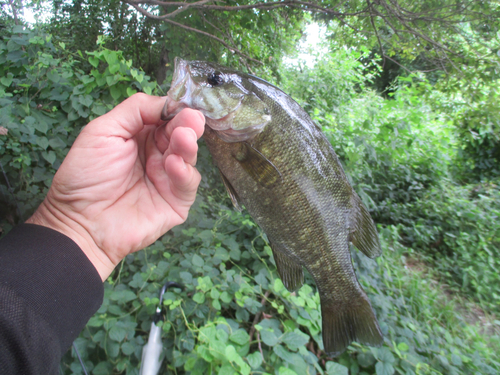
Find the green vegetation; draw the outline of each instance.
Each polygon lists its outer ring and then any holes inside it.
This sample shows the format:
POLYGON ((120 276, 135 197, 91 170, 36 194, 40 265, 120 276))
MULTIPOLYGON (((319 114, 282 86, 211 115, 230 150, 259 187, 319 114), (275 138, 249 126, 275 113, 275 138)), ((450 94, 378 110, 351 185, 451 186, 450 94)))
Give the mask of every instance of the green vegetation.
MULTIPOLYGON (((378 39, 374 34, 360 45, 352 32, 330 23, 332 35, 344 37, 329 39, 329 53, 318 58, 314 66, 284 64, 281 59, 296 41, 298 30, 282 31, 281 41, 272 38, 270 19, 287 20, 298 28, 305 18, 289 10, 265 17, 260 26, 265 38, 258 40, 259 29, 251 24, 258 12, 242 12, 227 21, 227 27, 240 36, 238 47, 259 58, 272 57, 266 67, 253 66, 254 70, 294 97, 323 129, 340 158, 351 181, 378 224, 383 253, 375 262, 352 250, 355 269, 377 315, 385 337, 384 347, 374 348, 354 344, 338 358, 328 358, 323 351, 318 296, 311 278, 297 293, 289 293, 278 278, 267 239, 248 215, 235 212, 201 141, 198 166, 203 178, 197 199, 185 224, 172 230, 147 249, 126 257, 105 284, 105 302, 75 342, 90 374, 137 374, 161 286, 166 280, 184 283, 186 290, 169 290, 164 297, 165 321, 162 325, 166 356, 162 374, 266 374, 281 375, 324 374, 378 375, 403 374, 499 374, 500 366, 500 296, 500 131, 498 50, 492 47, 500 38, 492 22, 487 29, 462 27, 473 36, 487 35, 480 46, 472 36, 468 44, 455 40, 469 58, 458 72, 407 73, 403 68, 389 71, 377 56, 378 39), (473 61, 473 46, 483 54, 473 61)), ((168 57, 208 58, 235 66, 244 65, 212 40, 203 52, 195 37, 168 29, 164 45, 155 45, 152 31, 141 46, 134 42, 133 35, 119 36, 116 15, 102 21, 103 8, 88 6, 77 12, 84 2, 72 2, 73 11, 54 10, 62 20, 39 28, 26 28, 8 21, 0 29, 0 162, 3 170, 0 180, 0 230, 3 235, 35 209, 47 191, 52 178, 80 129, 91 119, 102 114, 136 91, 164 95, 162 83, 150 77, 159 73, 147 67, 171 45, 168 57), (116 31, 103 32, 102 25, 84 23, 84 15, 93 15, 116 31), (78 35, 96 35, 97 44, 70 39, 69 27, 78 35), (149 53, 147 64, 137 61, 149 53)), ((148 20, 132 18, 121 2, 110 2, 105 5, 129 17, 131 31, 145 33, 148 20)), ((398 49, 384 51, 402 55, 410 67, 422 66, 418 49, 412 54, 408 40, 398 49)), ((84 373, 73 349, 65 355, 60 369, 66 374, 84 373)), ((201 28, 203 16, 186 21, 201 28)), ((355 26, 371 25, 368 17, 355 26)))

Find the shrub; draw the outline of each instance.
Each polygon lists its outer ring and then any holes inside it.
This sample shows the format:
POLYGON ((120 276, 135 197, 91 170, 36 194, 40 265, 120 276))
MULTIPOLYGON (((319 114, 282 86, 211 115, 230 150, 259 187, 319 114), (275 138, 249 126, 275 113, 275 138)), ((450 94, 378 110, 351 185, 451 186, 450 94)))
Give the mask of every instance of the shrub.
POLYGON ((97 51, 73 54, 65 50, 65 44, 53 45, 51 36, 39 30, 29 30, 16 25, 12 30, 3 31, 7 36, 0 40, 0 113, 0 124, 8 134, 0 136, 0 162, 5 173, 0 182, 1 199, 11 202, 10 212, 11 222, 1 219, 0 227, 7 231, 15 221, 13 217, 17 210, 17 220, 26 219, 40 203, 50 185, 53 176, 82 127, 92 119, 105 113, 125 98, 140 90, 151 94, 156 85, 144 73, 132 68, 130 61, 125 61, 120 51, 110 51, 104 47, 105 38, 100 38, 97 51), (87 59, 94 68, 90 74, 84 74, 78 67, 82 59, 87 59))

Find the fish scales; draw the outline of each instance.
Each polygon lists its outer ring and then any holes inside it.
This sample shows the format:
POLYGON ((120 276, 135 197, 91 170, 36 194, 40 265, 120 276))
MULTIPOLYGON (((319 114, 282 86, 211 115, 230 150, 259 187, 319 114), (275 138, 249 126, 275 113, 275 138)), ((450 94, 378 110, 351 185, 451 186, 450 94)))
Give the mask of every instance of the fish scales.
POLYGON ((349 240, 367 255, 373 257, 380 254, 377 232, 368 212, 349 183, 338 159, 326 137, 299 105, 279 89, 258 78, 209 63, 177 60, 174 78, 165 109, 165 117, 169 118, 186 106, 201 110, 207 118, 204 139, 216 165, 219 169, 229 194, 237 207, 244 205, 253 218, 268 236, 280 276, 289 291, 299 289, 303 282, 302 266, 306 268, 315 280, 320 295, 323 325, 323 341, 325 350, 332 355, 339 355, 354 340, 370 345, 378 345, 384 340, 368 299, 355 275, 349 250, 349 240), (221 79, 227 87, 225 92, 218 90, 216 96, 209 93, 217 87, 221 79), (217 118, 217 101, 221 101, 222 115, 217 118), (244 95, 237 100, 239 89, 244 95), (185 92, 194 97, 187 97, 185 92))

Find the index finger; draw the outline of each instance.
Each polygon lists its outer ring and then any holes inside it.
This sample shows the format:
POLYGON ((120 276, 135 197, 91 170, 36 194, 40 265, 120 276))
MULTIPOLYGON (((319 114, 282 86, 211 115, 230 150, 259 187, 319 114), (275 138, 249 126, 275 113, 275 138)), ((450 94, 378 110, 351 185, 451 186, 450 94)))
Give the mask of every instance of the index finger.
POLYGON ((105 115, 99 117, 88 124, 85 131, 94 135, 110 137, 120 137, 126 139, 131 139, 143 129, 145 125, 158 125, 160 121, 161 112, 165 102, 165 98, 156 96, 152 96, 142 93, 138 93, 125 100, 105 115))

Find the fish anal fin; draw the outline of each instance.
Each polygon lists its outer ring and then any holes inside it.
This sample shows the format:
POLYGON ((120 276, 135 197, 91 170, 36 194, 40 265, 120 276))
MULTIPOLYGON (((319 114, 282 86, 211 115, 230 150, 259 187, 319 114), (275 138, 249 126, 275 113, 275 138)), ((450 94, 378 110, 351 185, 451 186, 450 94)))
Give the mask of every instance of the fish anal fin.
POLYGON ((260 185, 264 187, 269 188, 281 181, 281 174, 273 164, 262 153, 246 142, 240 142, 240 146, 238 150, 233 152, 233 157, 239 162, 242 167, 252 178, 255 181, 260 185))
POLYGON ((219 169, 219 172, 222 179, 224 185, 233 204, 236 209, 241 213, 242 209, 238 201, 239 199, 237 194, 232 185, 229 181, 219 169))
POLYGON ((382 251, 380 245, 378 234, 375 224, 372 219, 368 210, 362 202, 358 195, 355 193, 352 198, 353 199, 354 223, 350 238, 352 244, 364 254, 370 258, 374 258, 381 255, 382 251))
POLYGON ((340 355, 354 341, 371 346, 380 346, 383 342, 383 337, 377 320, 367 297, 363 294, 355 301, 342 302, 332 301, 325 303, 323 297, 321 302, 322 314, 322 334, 325 353, 326 352, 333 357, 340 355))
POLYGON ((297 290, 303 285, 304 279, 303 269, 301 265, 296 262, 289 256, 275 246, 271 242, 271 247, 279 276, 284 285, 288 291, 292 292, 297 290))

